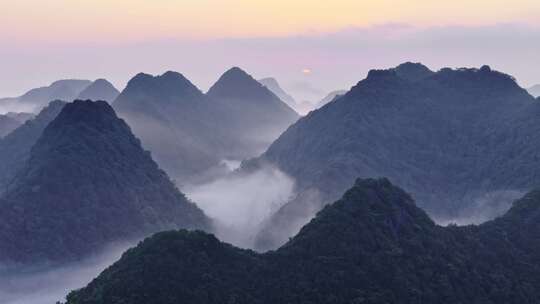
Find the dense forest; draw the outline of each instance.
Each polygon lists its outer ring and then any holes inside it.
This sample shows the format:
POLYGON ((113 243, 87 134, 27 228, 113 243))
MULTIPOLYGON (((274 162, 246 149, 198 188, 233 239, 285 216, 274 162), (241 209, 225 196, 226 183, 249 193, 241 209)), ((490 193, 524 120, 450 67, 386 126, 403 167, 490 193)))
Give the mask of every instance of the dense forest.
POLYGON ((233 247, 204 232, 174 231, 159 233, 143 241, 136 247, 127 251, 120 260, 107 269, 86 287, 70 294, 67 299, 67 304, 170 303, 457 303, 536 303, 540 293, 537 287, 540 283, 540 248, 537 241, 540 236, 540 192, 532 192, 514 203, 510 211, 502 217, 478 226, 438 226, 416 205, 408 194, 385 179, 360 179, 338 201, 326 207, 294 237, 278 250, 262 254, 233 247))

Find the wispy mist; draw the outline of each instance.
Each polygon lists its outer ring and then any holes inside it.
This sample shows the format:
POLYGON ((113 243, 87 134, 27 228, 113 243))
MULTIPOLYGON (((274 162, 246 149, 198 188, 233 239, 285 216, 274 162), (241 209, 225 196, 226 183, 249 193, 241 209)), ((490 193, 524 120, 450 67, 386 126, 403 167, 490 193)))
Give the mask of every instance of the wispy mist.
POLYGON ((524 196, 526 192, 517 190, 498 190, 479 195, 472 199, 472 204, 465 209, 456 217, 452 219, 440 220, 435 219, 437 223, 444 226, 450 224, 464 225, 475 224, 479 224, 493 219, 502 215, 508 211, 514 201, 524 196))
POLYGON ((253 239, 258 230, 261 223, 288 201, 293 194, 295 181, 277 168, 267 165, 254 172, 246 173, 240 173, 236 172, 214 181, 206 184, 186 186, 183 190, 187 195, 193 201, 211 217, 215 219, 217 226, 217 234, 220 239, 238 246, 250 248, 253 246, 253 239))
POLYGON ((0 303, 5 304, 53 304, 57 301, 64 301, 67 294, 71 291, 85 286, 102 271, 107 267, 120 258, 121 254, 133 244, 131 243, 118 243, 103 250, 101 254, 77 263, 70 264, 62 267, 45 270, 31 270, 21 271, 17 269, 16 273, 0 272, 0 303))
POLYGON ((28 113, 32 113, 36 111, 36 107, 34 105, 30 104, 21 103, 14 99, 6 98, 4 99, 0 99, 0 114, 5 114, 9 112, 13 112, 17 113, 24 112, 28 113))

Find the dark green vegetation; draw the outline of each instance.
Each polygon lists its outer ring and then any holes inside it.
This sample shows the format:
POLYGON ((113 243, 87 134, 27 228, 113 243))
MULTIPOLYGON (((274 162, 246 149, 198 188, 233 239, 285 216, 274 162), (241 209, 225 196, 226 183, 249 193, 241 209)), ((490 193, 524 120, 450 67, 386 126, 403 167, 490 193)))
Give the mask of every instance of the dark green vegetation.
POLYGON ((298 196, 279 210, 266 225, 258 239, 258 248, 275 248, 285 240, 325 204, 334 200, 358 177, 386 177, 412 194, 420 206, 436 219, 444 221, 465 217, 472 222, 491 218, 504 212, 512 200, 540 184, 540 103, 516 84, 514 78, 484 66, 480 69, 443 69, 434 73, 421 64, 407 63, 393 69, 370 71, 367 78, 361 81, 343 96, 302 118, 279 137, 257 161, 271 163, 296 179, 298 196))
POLYGON ((22 168, 29 157, 31 148, 37 141, 48 124, 56 117, 66 103, 58 100, 52 102, 46 107, 34 118, 27 121, 4 138, 0 139, 0 194, 6 191, 7 188, 18 170, 22 168))
POLYGON ((359 180, 339 201, 326 207, 289 242, 276 251, 260 254, 232 247, 205 233, 183 231, 158 233, 125 253, 120 260, 107 269, 86 287, 69 294, 67 304, 92 304, 143 303, 147 304, 188 303, 462 303, 536 303, 540 293, 540 249, 538 242, 540 235, 540 192, 533 192, 515 202, 510 211, 502 217, 479 226, 451 227, 439 227, 420 209, 416 207, 410 196, 384 179, 359 180))
POLYGON ((113 103, 114 108, 130 125, 145 147, 151 151, 154 158, 170 175, 182 182, 197 180, 216 173, 207 171, 216 169, 223 159, 241 159, 258 155, 284 130, 298 118, 297 114, 272 93, 243 71, 237 68, 233 68, 224 74, 205 95, 180 73, 170 72, 155 77, 145 74, 139 74, 130 80, 126 88, 113 103))
MULTIPOLYGON (((184 228, 209 229, 209 221, 200 209, 186 199, 140 145, 139 140, 134 137, 126 123, 117 117, 112 108, 104 101, 95 102, 79 100, 65 105, 57 116, 47 126, 40 135, 39 130, 48 114, 62 104, 54 103, 34 120, 26 123, 24 128, 16 131, 39 137, 31 149, 28 157, 16 172, 6 191, 0 199, 0 262, 4 264, 12 262, 25 263, 61 262, 78 259, 97 251, 110 242, 138 238, 162 230, 184 228)), ((22 142, 21 147, 27 150, 29 142, 22 142)))

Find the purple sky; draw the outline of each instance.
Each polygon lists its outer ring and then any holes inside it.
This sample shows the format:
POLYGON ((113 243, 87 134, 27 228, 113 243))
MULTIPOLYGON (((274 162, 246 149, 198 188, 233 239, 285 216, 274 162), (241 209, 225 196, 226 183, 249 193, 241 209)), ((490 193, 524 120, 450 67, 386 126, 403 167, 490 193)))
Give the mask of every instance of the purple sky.
POLYGON ((540 27, 515 23, 485 26, 414 27, 403 24, 391 24, 362 28, 352 28, 325 34, 307 34, 292 36, 252 38, 160 40, 131 43, 78 43, 50 45, 46 44, 14 44, 4 43, 0 49, 0 96, 5 97, 19 95, 30 88, 46 85, 55 80, 65 78, 82 78, 86 79, 107 78, 121 90, 127 81, 138 72, 157 74, 170 70, 180 71, 204 91, 230 66, 239 66, 258 78, 274 76, 298 99, 315 99, 331 90, 348 88, 364 77, 369 69, 391 67, 405 61, 419 61, 436 70, 442 67, 478 67, 485 64, 516 77, 522 86, 527 87, 540 82, 540 27), (307 68, 313 71, 308 74, 301 72, 307 68))

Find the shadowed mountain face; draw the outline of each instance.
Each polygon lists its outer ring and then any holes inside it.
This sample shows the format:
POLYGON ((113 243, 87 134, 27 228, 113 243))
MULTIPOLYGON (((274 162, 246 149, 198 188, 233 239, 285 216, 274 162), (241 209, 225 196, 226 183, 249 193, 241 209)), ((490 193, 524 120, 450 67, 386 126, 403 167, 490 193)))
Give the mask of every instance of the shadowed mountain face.
POLYGON ((20 121, 7 115, 1 115, 0 113, 0 137, 3 137, 11 132, 22 124, 20 121))
POLYGON ((249 154, 261 152, 291 124, 298 118, 298 114, 288 106, 267 88, 262 85, 241 69, 235 67, 225 72, 215 84, 208 91, 207 96, 213 100, 215 104, 219 104, 227 111, 222 114, 231 137, 235 137, 250 152, 249 154))
POLYGON ((456 220, 463 218, 463 222, 481 222, 504 212, 511 201, 539 183, 540 159, 540 126, 537 122, 540 117, 540 104, 516 83, 512 77, 492 70, 487 66, 480 69, 444 69, 435 73, 421 65, 408 63, 394 69, 370 71, 368 77, 360 82, 342 97, 301 119, 269 147, 260 160, 274 164, 296 179, 298 196, 279 210, 268 222, 259 237, 259 249, 274 248, 283 242, 325 204, 335 199, 357 176, 366 177, 385 176, 414 195, 419 205, 439 221, 456 220))
POLYGON ((174 72, 168 72, 160 76, 153 76, 145 74, 139 74, 132 79, 113 104, 119 115, 127 121, 135 133, 141 140, 144 147, 149 150, 160 166, 166 170, 170 175, 183 181, 218 164, 220 160, 219 155, 220 147, 226 143, 227 138, 219 126, 219 118, 211 102, 190 82, 181 74, 174 72))
POLYGON ((116 99, 120 92, 114 87, 111 83, 104 79, 97 79, 88 86, 78 95, 77 99, 84 100, 102 100, 111 103, 116 99))
POLYGON ((540 193, 533 192, 517 202, 505 216, 480 226, 452 227, 437 226, 422 210, 416 207, 411 197, 385 179, 377 180, 359 180, 340 200, 325 208, 291 240, 277 251, 259 254, 228 245, 205 233, 180 231, 159 233, 126 252, 121 259, 106 270, 86 287, 69 294, 67 304, 168 303, 403 303, 532 303, 539 297, 540 271, 538 264, 540 249, 536 241, 540 235, 540 193))
POLYGON ((96 251, 111 242, 142 237, 150 233, 166 229, 191 228, 208 229, 209 221, 200 209, 186 199, 175 187, 165 174, 142 148, 124 121, 118 118, 111 107, 104 101, 95 102, 79 100, 65 105, 60 113, 45 129, 33 147, 25 164, 16 174, 7 191, 0 200, 2 211, 0 215, 0 263, 9 265, 10 262, 28 264, 32 263, 61 262, 78 259, 96 251))
POLYGON ((0 194, 6 191, 7 188, 18 170, 22 168, 28 159, 32 147, 41 135, 46 126, 57 116, 65 104, 65 102, 56 100, 52 102, 46 107, 34 118, 27 121, 4 138, 0 140, 0 194))
POLYGON ((535 97, 540 97, 540 85, 536 85, 528 89, 528 92, 535 97))
POLYGON ((133 78, 114 103, 114 107, 121 117, 125 118, 133 129, 135 134, 141 138, 143 146, 150 150, 158 163, 171 175, 182 183, 191 182, 203 176, 212 170, 223 169, 220 164, 223 159, 241 159, 254 156, 261 152, 284 130, 299 117, 271 92, 237 67, 224 74, 206 95, 199 90, 181 74, 174 72, 168 72, 160 76, 140 74, 133 78))

